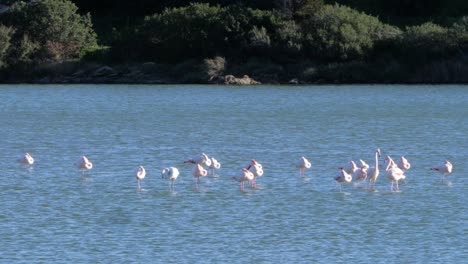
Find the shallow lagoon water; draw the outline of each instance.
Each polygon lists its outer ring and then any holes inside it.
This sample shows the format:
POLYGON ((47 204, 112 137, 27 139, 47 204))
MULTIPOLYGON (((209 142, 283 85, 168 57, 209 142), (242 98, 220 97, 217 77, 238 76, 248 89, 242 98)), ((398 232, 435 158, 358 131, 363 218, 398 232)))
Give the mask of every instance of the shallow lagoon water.
POLYGON ((379 85, 327 86, 264 86, 246 87, 212 86, 94 85, 0 85, 1 152, 0 213, 0 261, 11 263, 47 262, 152 263, 341 263, 346 262, 373 263, 462 263, 468 257, 466 184, 468 151, 468 86, 383 86, 379 85), (413 164, 399 193, 390 193, 390 184, 382 172, 376 184, 377 192, 369 192, 350 185, 344 186, 342 194, 333 179, 338 173, 337 167, 351 160, 363 159, 372 164, 376 147, 382 150, 381 164, 387 154, 395 159, 403 155, 413 164), (189 165, 182 162, 202 152, 216 158, 223 164, 216 177, 204 177, 196 189, 189 165), (265 175, 258 180, 259 189, 239 191, 238 183, 230 181, 253 158, 263 164, 265 175), (160 179, 160 169, 175 165, 181 172, 173 193, 169 191, 169 182, 160 179), (439 174, 428 169, 448 159, 455 165, 446 183, 441 183, 439 174), (83 178, 73 165, 81 155, 87 155, 95 167, 83 178), (30 152, 37 161, 32 170, 24 170, 16 161, 24 152, 30 152), (301 178, 295 164, 302 155, 313 163, 305 178, 301 178), (138 192, 134 173, 140 164, 146 167, 147 176, 142 182, 143 191, 138 192))

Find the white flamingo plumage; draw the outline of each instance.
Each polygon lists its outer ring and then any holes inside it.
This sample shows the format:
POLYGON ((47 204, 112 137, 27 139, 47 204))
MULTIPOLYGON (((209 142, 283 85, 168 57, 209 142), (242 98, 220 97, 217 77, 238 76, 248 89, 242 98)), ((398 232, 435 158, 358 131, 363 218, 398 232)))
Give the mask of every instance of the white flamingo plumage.
POLYGON ((360 159, 361 166, 353 175, 353 179, 356 181, 361 181, 366 180, 366 179, 368 175, 367 171, 369 168, 369 166, 364 160, 360 159))
POLYGON ((353 160, 351 160, 343 166, 338 168, 339 169, 344 169, 345 172, 352 175, 357 171, 358 171, 359 168, 353 160))
POLYGON ((401 156, 397 164, 398 168, 399 168, 405 172, 405 171, 410 169, 411 167, 411 165, 407 159, 403 156, 401 156))
POLYGON ((297 166, 299 169, 299 173, 300 177, 304 177, 305 175, 305 170, 309 169, 311 168, 311 164, 305 157, 301 157, 297 164, 297 166))
POLYGON ((141 191, 141 180, 143 180, 144 179, 146 175, 146 171, 144 167, 142 166, 138 166, 140 167, 136 170, 135 175, 137 180, 138 186, 138 191, 141 191))
POLYGON ((192 174, 195 178, 195 183, 198 185, 200 177, 203 177, 207 175, 207 170, 204 169, 200 164, 196 164, 192 170, 192 174))
POLYGON ((29 153, 26 153, 17 161, 21 164, 25 166, 28 166, 33 165, 35 160, 34 159, 29 153))
POLYGON ((241 173, 239 176, 233 177, 232 176, 232 180, 236 181, 240 183, 240 190, 241 192, 244 191, 244 182, 246 181, 250 182, 253 181, 255 176, 254 175, 252 172, 245 168, 243 168, 241 173))
POLYGON ((386 169, 386 173, 389 181, 391 181, 391 188, 390 188, 392 192, 395 191, 399 191, 399 182, 400 180, 404 180, 406 177, 403 170, 399 168, 392 158, 388 155, 384 161, 388 163, 386 169), (396 183, 396 189, 394 190, 394 183, 396 183))
POLYGON ((199 164, 207 166, 210 166, 211 164, 211 160, 206 153, 202 153, 198 156, 196 156, 192 158, 185 161, 183 162, 186 163, 199 164))
POLYGON ((90 170, 93 168, 93 163, 89 161, 89 160, 86 156, 82 156, 78 162, 77 161, 76 165, 82 172, 82 176, 84 176, 85 171, 90 170))
POLYGON ((254 159, 252 159, 250 164, 246 167, 246 169, 252 172, 254 176, 254 179, 250 181, 251 185, 251 187, 255 188, 256 186, 256 179, 257 177, 261 177, 264 173, 262 164, 261 164, 254 159))
POLYGON ((216 170, 221 168, 221 163, 217 160, 215 158, 211 157, 210 159, 211 163, 209 166, 209 173, 211 176, 215 176, 216 172, 216 170))
POLYGON ((440 173, 441 173, 442 178, 440 179, 443 181, 445 181, 445 178, 447 175, 452 173, 453 167, 452 163, 450 161, 446 160, 445 162, 435 167, 432 167, 431 170, 437 171, 440 173))
POLYGON ((178 169, 175 167, 167 167, 169 168, 164 168, 161 173, 161 177, 170 181, 171 182, 170 189, 173 190, 174 188, 174 183, 177 178, 178 178, 179 174, 180 174, 178 169))
POLYGON ((373 167, 369 168, 367 172, 368 177, 368 188, 369 190, 372 185, 372 189, 375 190, 375 184, 377 179, 379 175, 379 167, 378 160, 381 154, 380 149, 379 147, 375 152, 375 167, 373 167))
POLYGON ((336 180, 340 187, 340 192, 342 191, 342 187, 341 187, 343 183, 350 183, 352 180, 352 176, 346 172, 343 168, 340 168, 340 173, 339 175, 335 177, 335 181, 336 180))

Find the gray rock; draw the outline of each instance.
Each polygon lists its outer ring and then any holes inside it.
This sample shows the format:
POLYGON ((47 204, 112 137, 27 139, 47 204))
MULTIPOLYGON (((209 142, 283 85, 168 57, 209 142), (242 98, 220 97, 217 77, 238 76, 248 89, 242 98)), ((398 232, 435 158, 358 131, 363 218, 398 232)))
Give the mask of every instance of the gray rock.
POLYGON ((94 71, 92 75, 94 77, 110 76, 114 76, 117 75, 117 72, 112 68, 108 66, 102 66, 94 71))
POLYGON ((224 83, 230 85, 250 85, 261 84, 261 83, 249 77, 248 75, 244 75, 242 78, 238 78, 233 75, 226 75, 224 78, 224 83))

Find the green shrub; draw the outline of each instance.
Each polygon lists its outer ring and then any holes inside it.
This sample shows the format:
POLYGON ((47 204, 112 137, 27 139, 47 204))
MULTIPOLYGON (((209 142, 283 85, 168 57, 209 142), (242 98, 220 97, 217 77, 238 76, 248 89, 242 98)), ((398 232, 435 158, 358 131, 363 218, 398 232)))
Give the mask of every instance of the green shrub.
POLYGON ((224 44, 221 19, 221 8, 218 6, 211 6, 208 4, 192 4, 186 7, 167 9, 159 14, 154 15, 150 17, 146 17, 142 32, 143 38, 150 52, 157 57, 166 60, 174 61, 178 59, 210 57, 215 54, 216 49, 224 44))
POLYGON ((302 45, 303 37, 300 26, 295 23, 295 22, 291 20, 289 21, 285 21, 279 25, 276 29, 274 36, 274 44, 278 53, 285 53, 289 55, 294 54, 299 54, 302 50, 302 45))
POLYGON ((429 22, 421 25, 408 27, 401 37, 398 42, 395 43, 394 52, 395 55, 400 57, 405 61, 412 64, 420 64, 435 60, 442 58, 448 58, 453 56, 459 52, 462 42, 461 34, 457 34, 450 31, 446 28, 429 22))
POLYGON ((5 25, 0 25, 0 68, 1 68, 5 67, 6 63, 5 58, 7 54, 11 44, 11 38, 13 34, 13 29, 9 27, 3 26, 5 25))
POLYGON ((205 59, 204 62, 204 70, 208 76, 208 80, 210 81, 222 76, 223 75, 226 68, 226 61, 224 57, 220 57, 218 56, 212 59, 205 59))
MULTIPOLYGON (((193 3, 184 7, 167 9, 161 13, 145 18, 145 23, 140 29, 140 35, 145 45, 142 50, 142 57, 158 59, 165 61, 174 62, 191 58, 199 59, 217 56, 233 57, 242 60, 253 52, 260 52, 264 55, 268 55, 271 47, 277 39, 276 30, 284 21, 279 15, 271 11, 256 10, 240 5, 232 5, 224 7, 214 6, 204 3, 193 3)), ((133 44, 137 46, 138 42, 133 44)))
MULTIPOLYGON (((47 61, 62 61, 79 57, 81 50, 97 44, 96 35, 94 32, 89 14, 84 16, 80 15, 76 6, 71 1, 65 0, 40 0, 27 3, 22 1, 14 4, 1 18, 5 24, 15 26, 16 30, 16 40, 19 44, 27 35, 28 42, 37 43, 40 47, 37 51, 36 58, 47 61)), ((18 51, 18 53, 25 54, 29 52, 18 51)))
POLYGON ((375 42, 387 38, 392 38, 399 34, 399 29, 383 24, 376 18, 357 11, 348 7, 336 4, 334 5, 326 5, 310 17, 304 20, 303 26, 305 37, 305 44, 310 55, 327 60, 332 60, 336 61, 360 59, 364 58, 373 47, 375 42))

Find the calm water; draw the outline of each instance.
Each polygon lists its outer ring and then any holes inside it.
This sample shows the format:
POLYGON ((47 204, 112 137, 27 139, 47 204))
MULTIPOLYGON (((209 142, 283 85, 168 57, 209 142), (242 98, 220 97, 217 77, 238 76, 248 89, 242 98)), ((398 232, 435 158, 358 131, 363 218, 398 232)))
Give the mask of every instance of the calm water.
POLYGON ((215 86, 38 86, 0 86, 1 153, 0 212, 0 263, 54 263, 308 263, 462 263, 468 256, 466 178, 468 170, 468 86, 283 86, 237 87, 215 86), (394 158, 404 155, 413 164, 399 193, 391 193, 389 183, 382 172, 376 184, 377 192, 370 192, 347 185, 341 194, 333 178, 338 174, 337 167, 352 159, 362 158, 372 165, 376 147, 394 158), (194 184, 190 166, 181 162, 203 151, 222 162, 218 178, 204 177, 197 189, 194 184), (257 181, 261 189, 239 191, 238 183, 228 180, 253 158, 264 164, 265 175, 257 181), (169 192, 169 183, 160 178, 160 169, 174 165, 182 171, 173 192, 169 192), (428 169, 447 159, 454 163, 454 171, 443 185, 438 174, 428 169), (87 155, 95 165, 84 179, 73 165, 81 155, 87 155), (294 165, 301 156, 305 156, 313 163, 305 178, 300 178, 294 165), (33 170, 24 170, 16 161, 27 150, 36 158, 33 170), (147 176, 142 183, 143 191, 138 193, 134 172, 140 164, 147 168, 147 176))

